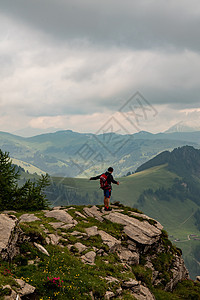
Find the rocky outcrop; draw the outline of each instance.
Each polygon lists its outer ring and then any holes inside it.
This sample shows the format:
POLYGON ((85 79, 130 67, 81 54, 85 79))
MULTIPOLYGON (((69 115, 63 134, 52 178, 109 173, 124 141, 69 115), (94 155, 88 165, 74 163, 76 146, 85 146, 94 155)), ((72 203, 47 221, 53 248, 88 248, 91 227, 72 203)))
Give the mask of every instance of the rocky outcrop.
POLYGON ((13 288, 9 285, 7 285, 3 286, 3 290, 6 289, 9 291, 9 295, 8 296, 4 296, 4 300, 13 300, 30 299, 35 299, 36 297, 36 293, 35 295, 36 288, 33 286, 27 283, 21 279, 15 279, 16 283, 18 287, 15 287, 15 289, 11 289, 13 288))
POLYGON ((154 296, 147 287, 143 285, 139 282, 136 280, 131 279, 128 281, 124 282, 122 286, 123 288, 131 290, 131 294, 136 298, 134 299, 143 300, 155 300, 155 298, 154 296))
POLYGON ((166 284, 165 290, 167 290, 172 291, 173 289, 177 284, 177 283, 183 279, 188 278, 188 271, 185 266, 184 261, 180 256, 176 255, 175 255, 173 264, 173 268, 171 269, 172 275, 172 277, 169 283, 166 284))
MULTIPOLYGON (((98 261, 102 259, 102 264, 109 264, 109 257, 115 257, 117 263, 130 273, 134 270, 134 266, 138 266, 142 260, 143 268, 152 274, 151 279, 151 284, 155 287, 163 284, 165 291, 172 291, 178 282, 188 278, 188 272, 179 251, 176 251, 162 231, 162 225, 156 221, 143 214, 137 212, 114 208, 112 211, 106 212, 93 205, 92 207, 83 207, 82 211, 77 211, 75 207, 68 208, 58 207, 51 210, 47 210, 43 212, 43 217, 39 218, 33 214, 23 214, 18 220, 15 216, 6 214, 0 214, 0 253, 3 259, 12 259, 15 255, 19 253, 19 245, 25 238, 34 247, 44 254, 46 258, 51 257, 51 247, 60 247, 61 251, 66 247, 71 254, 76 256, 82 263, 93 266, 98 266, 98 261), (23 233, 19 226, 28 226, 33 223, 38 224, 40 234, 33 240, 23 233), (170 259, 170 263, 157 266, 163 254, 170 259), (163 277, 162 270, 162 266, 165 274, 170 274, 167 279, 163 277), (42 218, 46 221, 42 225, 42 218), (48 249, 49 244, 53 245, 48 249)), ((110 276, 103 278, 109 285, 111 283, 117 287, 113 290, 108 289, 105 295, 105 299, 111 299, 120 296, 124 291, 128 290, 135 299, 142 300, 154 300, 155 298, 146 285, 137 278, 137 274, 132 273, 132 277, 128 280, 124 280, 110 276)), ((21 293, 30 287, 24 285, 18 280, 22 291, 17 293, 12 290, 13 297, 23 297, 21 293)), ((38 264, 32 258, 28 261, 28 265, 38 264)), ((34 292, 34 287, 30 290, 30 294, 34 292)))
POLYGON ((111 221, 112 222, 120 224, 125 225, 124 230, 124 231, 129 238, 139 244, 146 245, 151 245, 157 241, 159 240, 161 233, 161 229, 156 226, 150 224, 147 220, 141 221, 137 219, 132 217, 126 216, 124 214, 116 212, 113 212, 103 217, 106 219, 111 221))

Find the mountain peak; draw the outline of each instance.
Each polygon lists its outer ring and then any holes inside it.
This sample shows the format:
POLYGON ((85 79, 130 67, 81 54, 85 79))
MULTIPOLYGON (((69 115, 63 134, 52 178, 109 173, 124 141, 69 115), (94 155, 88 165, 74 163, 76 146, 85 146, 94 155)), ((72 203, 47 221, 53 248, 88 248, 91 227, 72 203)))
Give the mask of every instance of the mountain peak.
POLYGON ((192 121, 181 121, 177 123, 172 126, 167 130, 166 129, 165 133, 184 132, 191 132, 200 131, 200 127, 198 123, 194 124, 196 123, 192 121))

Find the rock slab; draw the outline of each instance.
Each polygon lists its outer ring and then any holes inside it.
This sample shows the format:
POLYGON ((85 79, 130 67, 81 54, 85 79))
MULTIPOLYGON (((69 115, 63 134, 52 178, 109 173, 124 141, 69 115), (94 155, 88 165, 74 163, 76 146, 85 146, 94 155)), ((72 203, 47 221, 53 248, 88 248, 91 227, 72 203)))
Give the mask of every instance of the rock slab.
POLYGON ((87 253, 81 257, 82 261, 87 264, 93 265, 95 264, 94 261, 95 263, 96 253, 93 251, 91 251, 87 253))
POLYGON ((24 214, 22 215, 21 215, 19 219, 20 219, 20 223, 23 222, 33 222, 39 220, 41 220, 33 214, 24 214))
POLYGON ((58 220, 59 221, 70 224, 77 224, 77 221, 72 218, 72 216, 65 211, 63 210, 51 210, 53 211, 49 211, 45 213, 45 216, 48 217, 54 218, 58 220))
POLYGON ((8 259, 8 258, 12 259, 15 255, 17 251, 16 246, 20 232, 20 231, 17 225, 18 225, 18 220, 16 217, 12 215, 0 214, 0 233, 1 231, 0 238, 0 253, 3 259, 8 259))
POLYGON ((125 225, 124 230, 124 231, 128 236, 131 239, 139 244, 147 245, 151 245, 157 241, 158 241, 161 235, 161 229, 160 229, 153 225, 149 224, 149 222, 145 220, 141 221, 137 219, 117 212, 114 212, 104 216, 104 218, 111 221, 112 222, 120 224, 125 225))

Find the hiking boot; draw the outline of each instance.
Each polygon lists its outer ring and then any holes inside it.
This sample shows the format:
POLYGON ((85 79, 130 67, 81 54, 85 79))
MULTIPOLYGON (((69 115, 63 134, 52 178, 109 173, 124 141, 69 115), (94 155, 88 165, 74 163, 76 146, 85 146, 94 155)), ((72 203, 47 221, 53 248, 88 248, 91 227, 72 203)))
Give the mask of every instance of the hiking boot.
POLYGON ((106 207, 103 208, 105 209, 103 210, 108 211, 108 208, 106 207))
POLYGON ((112 211, 112 208, 110 207, 106 209, 108 210, 106 211, 112 211))

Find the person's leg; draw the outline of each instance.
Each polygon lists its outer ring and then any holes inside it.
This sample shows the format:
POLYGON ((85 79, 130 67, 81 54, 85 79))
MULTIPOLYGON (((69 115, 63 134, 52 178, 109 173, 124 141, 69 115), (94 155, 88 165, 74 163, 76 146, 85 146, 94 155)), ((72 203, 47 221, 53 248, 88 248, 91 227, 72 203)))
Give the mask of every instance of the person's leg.
POLYGON ((111 190, 107 190, 106 196, 106 200, 105 200, 107 208, 109 209, 110 201, 111 194, 111 190))
POLYGON ((106 206, 109 207, 110 198, 106 198, 106 206))
POLYGON ((104 190, 104 208, 106 211, 107 207, 107 190, 104 190))
POLYGON ((107 199, 105 195, 104 196, 104 207, 106 207, 106 199, 107 199))

